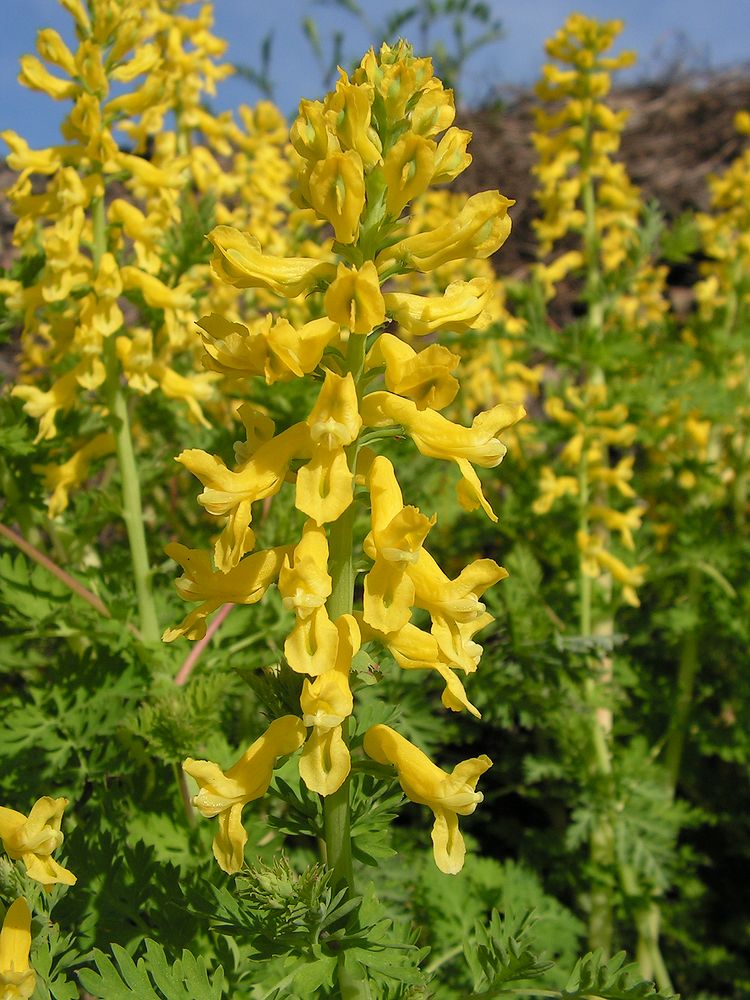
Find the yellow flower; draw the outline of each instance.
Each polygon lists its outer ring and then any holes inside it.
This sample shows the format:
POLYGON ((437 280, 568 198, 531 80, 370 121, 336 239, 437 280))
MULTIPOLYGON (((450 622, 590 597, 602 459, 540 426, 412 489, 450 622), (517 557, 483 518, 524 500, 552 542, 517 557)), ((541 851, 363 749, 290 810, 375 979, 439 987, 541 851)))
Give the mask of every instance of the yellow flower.
POLYGON ((48 500, 48 517, 53 518, 67 508, 69 491, 78 486, 86 479, 91 462, 99 457, 113 452, 115 447, 113 435, 109 432, 97 435, 75 452, 69 460, 59 465, 49 465, 42 467, 45 478, 45 487, 51 494, 48 500))
POLYGON ((169 642, 184 634, 191 639, 200 639, 205 635, 206 627, 205 619, 224 603, 253 604, 261 600, 267 589, 277 578, 284 559, 291 550, 291 546, 283 546, 260 551, 245 558, 226 573, 216 572, 212 569, 210 554, 202 550, 192 550, 179 543, 171 543, 165 547, 165 552, 183 567, 184 575, 175 583, 179 594, 185 601, 201 601, 200 606, 189 613, 179 626, 166 629, 162 637, 164 642, 169 642))
POLYGON ((330 451, 347 446, 357 438, 362 425, 362 421, 358 411, 356 387, 351 372, 342 377, 329 370, 317 400, 306 422, 310 430, 310 437, 313 444, 330 451))
POLYGON ((472 132, 453 127, 449 129, 439 143, 435 154, 434 171, 431 181, 432 184, 445 183, 451 182, 471 164, 472 156, 467 151, 467 147, 472 137, 472 132))
POLYGON ((252 744, 232 767, 225 773, 213 762, 187 758, 183 765, 183 770, 198 782, 200 790, 192 799, 193 804, 206 818, 219 817, 219 828, 213 842, 213 853, 222 870, 232 875, 242 868, 247 834, 241 822, 242 810, 247 803, 264 795, 270 783, 277 757, 295 752, 305 741, 305 727, 299 718, 289 715, 273 721, 263 735, 252 744))
POLYGON ((383 172, 386 194, 386 207, 389 214, 397 218, 408 202, 425 191, 432 179, 435 168, 436 143, 410 131, 400 138, 388 151, 384 158, 383 172))
POLYGON ((432 631, 447 661, 468 672, 475 670, 482 652, 481 646, 473 641, 473 634, 493 620, 479 599, 486 589, 508 576, 507 571, 491 559, 479 559, 468 565, 451 581, 425 549, 421 549, 417 561, 408 570, 415 588, 415 605, 428 611, 432 620, 432 631))
POLYGON ((320 362, 325 348, 339 333, 338 324, 325 317, 310 321, 297 330, 283 317, 275 320, 271 314, 252 322, 251 327, 231 322, 219 315, 213 313, 198 321, 206 355, 203 360, 204 365, 214 371, 234 377, 262 376, 269 385, 279 381, 285 381, 312 372, 320 362))
POLYGON ((45 28, 38 32, 36 42, 37 50, 43 59, 61 68, 68 76, 72 77, 76 75, 77 69, 74 56, 57 31, 50 28, 45 28))
POLYGON ((441 297, 432 297, 400 292, 387 292, 383 296, 387 313, 407 332, 418 336, 448 330, 452 332, 462 333, 477 326, 480 316, 490 304, 493 292, 491 279, 478 277, 468 281, 460 280, 450 283, 441 297))
POLYGON ((252 503, 274 495, 282 488, 292 458, 310 455, 309 428, 303 423, 294 425, 271 440, 263 441, 253 453, 242 462, 236 471, 229 470, 220 458, 197 449, 184 450, 176 460, 187 467, 205 486, 198 498, 199 503, 213 516, 229 515, 227 523, 215 547, 215 557, 218 568, 225 572, 235 566, 247 549, 248 529, 252 516, 252 503))
POLYGON ((380 764, 392 764, 396 769, 402 789, 411 801, 428 806, 435 816, 432 834, 434 857, 438 868, 446 874, 457 874, 462 869, 465 855, 465 845, 458 826, 458 817, 472 814, 484 796, 475 790, 478 779, 493 764, 489 757, 483 755, 462 762, 449 774, 436 765, 420 750, 388 726, 376 725, 367 730, 364 740, 365 753, 380 764))
POLYGON ((341 723, 353 712, 353 701, 347 674, 335 669, 327 669, 312 682, 305 680, 300 701, 304 724, 313 730, 306 743, 299 762, 299 772, 308 789, 323 796, 331 795, 340 788, 350 771, 350 754, 342 735, 341 723))
POLYGON ((186 282, 171 288, 155 276, 147 273, 131 265, 121 267, 119 272, 123 287, 127 289, 137 289, 142 293, 146 303, 154 308, 192 311, 194 303, 192 293, 192 286, 186 282))
POLYGON ((7 910, 0 933, 0 996, 5 1000, 29 1000, 34 992, 36 981, 35 973, 29 964, 29 955, 31 943, 31 915, 25 899, 21 897, 15 900, 7 910))
POLYGON ((304 526, 302 538, 294 549, 292 561, 286 556, 279 575, 278 585, 284 607, 303 619, 308 618, 315 610, 324 606, 332 588, 332 581, 327 569, 329 551, 325 530, 309 520, 304 526))
POLYGON ((354 243, 359 231, 360 218, 365 204, 365 185, 362 159, 358 152, 350 149, 345 152, 335 151, 330 153, 313 167, 309 179, 309 197, 311 205, 320 217, 331 223, 334 229, 336 240, 344 244, 354 243))
POLYGON ((369 625, 359 613, 357 617, 363 642, 377 641, 390 652, 396 662, 401 668, 409 670, 433 670, 439 674, 445 683, 445 687, 441 697, 444 707, 457 712, 466 709, 477 718, 481 717, 479 711, 469 700, 463 685, 451 668, 456 665, 448 660, 434 635, 427 633, 410 623, 393 632, 383 633, 369 625))
POLYGON ((636 590, 644 583, 647 566, 643 564, 628 566, 620 559, 605 548, 601 541, 584 531, 579 531, 576 535, 577 544, 581 554, 581 566, 584 573, 594 579, 602 573, 609 573, 613 579, 622 586, 622 598, 627 604, 638 608, 640 604, 636 590))
POLYGON ((354 380, 350 372, 342 377, 329 370, 317 401, 306 421, 312 444, 310 461, 298 470, 295 499, 296 507, 320 524, 336 520, 351 503, 353 496, 353 478, 344 449, 356 439, 362 426, 354 380))
POLYGON ((407 237, 381 252, 375 260, 379 271, 387 269, 395 262, 402 262, 405 266, 421 272, 428 272, 450 261, 463 258, 486 258, 499 249, 510 233, 511 221, 507 214, 508 207, 515 203, 496 191, 486 191, 471 196, 456 217, 431 231, 407 237))
POLYGON ((321 101, 303 100, 299 104, 299 113, 290 130, 290 140, 294 148, 302 157, 316 161, 324 158, 328 150, 330 141, 325 119, 325 108, 321 101))
MULTIPOLYGON (((342 148, 355 150, 361 157, 364 167, 367 171, 381 160, 381 146, 379 137, 371 125, 371 109, 374 93, 373 86, 365 84, 351 84, 345 72, 341 71, 341 76, 337 82, 335 91, 326 98, 325 106, 334 128, 335 134, 341 144, 342 148)), ((324 148, 315 159, 321 159, 327 154, 324 148)), ((302 102, 299 109, 302 114, 302 105, 310 102, 302 102)), ((306 155, 299 148, 300 155, 306 155)))
MULTIPOLYGON (((476 416, 470 428, 457 425, 433 410, 420 411, 414 402, 387 392, 374 392, 364 397, 361 410, 365 426, 379 427, 401 424, 412 438, 420 452, 427 456, 455 461, 466 484, 466 489, 493 521, 497 519, 482 491, 478 477, 471 462, 491 469, 502 461, 507 449, 498 436, 526 414, 521 404, 500 404, 476 416)), ((470 503, 465 495, 458 494, 464 504, 470 503)))
POLYGON ((396 631, 406 625, 410 618, 415 595, 414 585, 407 571, 409 567, 417 562, 423 541, 436 519, 428 518, 412 506, 404 507, 401 493, 392 464, 384 456, 377 456, 369 469, 368 480, 372 509, 372 531, 365 540, 364 547, 366 553, 375 563, 364 579, 363 618, 371 627, 385 633, 396 631))
POLYGON ((368 334, 385 322, 385 306, 376 268, 372 261, 367 261, 358 269, 348 268, 343 262, 338 264, 336 277, 325 293, 324 306, 328 317, 336 323, 358 334, 368 334))
POLYGON ((573 476, 557 476, 549 466, 544 466, 541 471, 540 486, 540 495, 532 504, 533 512, 540 515, 548 513, 557 499, 568 495, 574 496, 578 495, 579 488, 578 479, 573 476))
POLYGON ((229 226, 216 226, 207 237, 214 247, 212 266, 218 277, 229 284, 239 288, 264 288, 290 299, 308 290, 321 279, 331 279, 336 271, 330 262, 314 258, 298 257, 282 258, 263 253, 259 241, 249 233, 243 233, 229 226))
POLYGON ((64 81, 50 73, 36 57, 28 54, 21 57, 21 69, 18 79, 21 84, 33 90, 37 90, 45 93, 56 100, 63 100, 75 97, 80 89, 79 83, 71 81, 64 81))
POLYGON ((39 881, 47 891, 55 884, 74 885, 77 881, 75 876, 52 859, 51 854, 61 846, 64 838, 61 829, 62 814, 69 801, 65 798, 54 799, 44 795, 34 803, 28 817, 10 808, 0 807, 0 837, 7 853, 13 860, 23 860, 29 877, 39 881))
POLYGON ((426 82, 411 114, 411 125, 412 131, 429 138, 440 133, 449 128, 455 117, 455 108, 452 90, 445 90, 441 82, 434 78, 426 82))
POLYGON ((25 400, 23 409, 29 415, 39 420, 39 428, 35 441, 52 439, 56 434, 55 417, 60 410, 66 410, 72 407, 77 395, 79 369, 73 369, 56 380, 48 391, 44 391, 32 385, 18 385, 13 388, 11 394, 25 400))
POLYGON ((433 344, 418 353, 409 345, 393 335, 384 333, 376 341, 367 358, 367 368, 385 364, 385 385, 392 393, 412 399, 419 410, 429 409, 440 410, 451 403, 459 390, 459 382, 453 375, 460 362, 460 357, 441 345, 433 344))

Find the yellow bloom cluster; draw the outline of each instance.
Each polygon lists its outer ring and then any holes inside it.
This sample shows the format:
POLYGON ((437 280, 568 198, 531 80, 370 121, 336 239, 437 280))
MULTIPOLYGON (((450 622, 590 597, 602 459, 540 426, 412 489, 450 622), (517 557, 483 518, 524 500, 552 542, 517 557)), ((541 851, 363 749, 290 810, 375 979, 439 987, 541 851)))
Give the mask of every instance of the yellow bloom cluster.
MULTIPOLYGON (((207 425, 204 408, 225 409, 214 388, 219 376, 199 369, 200 350, 192 332, 195 316, 213 307, 233 314, 240 292, 211 277, 207 264, 184 265, 171 257, 166 236, 185 224, 185 212, 203 193, 234 204, 231 210, 219 201, 216 211, 221 222, 244 224, 250 219, 264 236, 275 233, 280 248, 289 228, 291 168, 286 161, 284 119, 271 104, 241 109, 239 125, 229 114, 212 117, 202 103, 232 68, 215 62, 227 45, 211 33, 212 5, 206 3, 194 18, 180 13, 187 0, 96 0, 65 4, 74 19, 79 44, 74 52, 52 28, 39 32, 36 55, 23 57, 20 82, 73 105, 62 125, 63 143, 43 150, 30 149, 24 138, 9 130, 0 134, 11 150, 7 162, 19 174, 8 195, 18 219, 13 239, 22 254, 42 254, 43 265, 30 284, 4 279, 0 291, 22 324, 21 382, 13 392, 24 400, 26 413, 39 421, 38 439, 54 439, 58 415, 72 409, 109 411, 107 387, 123 376, 131 392, 146 394, 156 391, 185 404, 193 419, 207 425), (230 171, 216 158, 233 155, 230 171), (123 151, 117 133, 123 134, 130 148, 123 151)), ((65 509, 69 490, 85 478, 92 460, 113 449, 111 436, 102 433, 84 442, 61 464, 44 468, 51 516, 65 509)))
MULTIPOLYGON (((729 296, 740 288, 744 305, 750 303, 750 291, 747 284, 747 277, 750 270, 750 144, 734 160, 723 174, 710 176, 708 180, 711 198, 711 212, 697 214, 696 219, 705 253, 710 259, 701 265, 703 280, 696 284, 695 293, 701 316, 706 319, 715 316, 717 310, 727 307, 729 296)), ((734 120, 738 133, 750 136, 750 112, 739 112, 734 120)))
MULTIPOLYGON (((506 452, 500 436, 524 414, 521 405, 500 403, 462 427, 439 413, 457 394, 457 356, 434 342, 422 350, 382 329, 393 320, 410 337, 471 328, 487 307, 488 285, 483 279, 457 280, 436 297, 392 290, 391 277, 412 272, 427 273, 452 261, 489 257, 509 234, 508 200, 493 190, 471 196, 456 215, 415 233, 403 209, 432 184, 452 180, 467 164, 469 134, 453 127, 453 97, 433 75, 430 60, 415 58, 406 42, 367 54, 351 78, 344 72, 325 101, 303 101, 290 135, 299 160, 295 201, 334 234, 323 255, 283 256, 265 249, 256 234, 220 224, 210 235, 215 275, 236 288, 265 290, 283 297, 319 296, 323 315, 299 325, 292 315, 240 323, 215 314, 200 321, 210 368, 237 377, 262 377, 267 383, 308 376, 318 378, 319 392, 308 417, 277 433, 271 420, 247 403, 240 410, 247 438, 236 446, 235 468, 200 450, 185 450, 178 459, 204 484, 199 503, 224 524, 212 554, 174 545, 168 550, 186 571, 177 587, 186 599, 201 602, 165 639, 203 636, 206 617, 225 602, 255 604, 274 583, 294 621, 283 650, 291 669, 304 676, 299 714, 278 718, 226 774, 211 762, 188 760, 184 767, 202 786, 194 801, 203 814, 221 818, 213 851, 225 872, 240 868, 245 837, 239 817, 243 806, 266 790, 276 758, 303 746, 299 767, 306 787, 326 797, 340 790, 352 768, 346 724, 354 709, 357 675, 351 663, 363 644, 379 643, 403 669, 434 670, 444 681, 443 705, 474 712, 457 672, 473 673, 482 651, 473 636, 492 620, 481 600, 484 590, 507 574, 491 559, 479 559, 451 580, 424 547, 436 519, 405 503, 392 462, 372 446, 397 431, 409 436, 421 454, 456 463, 459 499, 467 509, 481 507, 496 520, 474 467, 496 468, 506 452), (304 520, 301 537, 285 545, 254 552, 253 505, 288 487, 304 520), (368 562, 361 610, 353 604, 352 544, 356 529, 355 486, 369 493, 372 524, 360 544, 368 562), (429 632, 412 620, 415 611, 429 616, 429 632)), ((442 871, 458 872, 465 852, 455 817, 471 813, 481 798, 474 785, 490 762, 486 756, 462 763, 449 775, 386 726, 375 726, 365 737, 365 753, 395 767, 407 796, 433 809, 435 858, 442 871)))
POLYGON ((582 387, 568 386, 563 397, 548 397, 545 402, 545 410, 550 419, 566 428, 572 434, 559 455, 560 463, 572 470, 570 475, 559 475, 548 465, 541 472, 540 495, 533 505, 534 513, 547 514, 558 500, 568 495, 576 498, 580 515, 576 538, 583 572, 594 579, 606 575, 620 585, 623 601, 638 607, 637 589, 644 581, 645 565, 629 565, 610 551, 611 536, 618 535, 621 546, 632 552, 635 548, 634 534, 641 526, 642 510, 630 482, 633 476, 634 457, 626 454, 613 466, 610 461, 610 448, 624 449, 632 445, 637 433, 636 425, 627 422, 628 412, 623 403, 607 407, 607 388, 602 384, 590 383, 582 387), (614 489, 621 497, 634 502, 625 511, 610 505, 608 498, 610 489, 614 489))
MULTIPOLYGON (((743 491, 744 468, 750 447, 747 429, 750 411, 747 400, 750 383, 750 364, 743 340, 745 319, 750 302, 750 149, 747 144, 723 174, 709 176, 710 211, 695 215, 705 259, 700 265, 702 277, 694 286, 697 310, 682 333, 683 340, 692 347, 698 347, 708 334, 709 349, 722 351, 723 382, 728 398, 733 400, 730 420, 718 421, 710 414, 694 406, 688 410, 683 399, 676 399, 659 422, 665 431, 665 439, 651 459, 663 480, 673 478, 695 504, 722 503, 730 492, 734 492, 737 515, 744 517, 747 504, 743 491), (668 453, 674 459, 667 465, 665 457, 668 453)), ((703 374, 702 363, 695 357, 681 378, 683 382, 693 381, 703 374)), ((750 136, 750 112, 739 112, 735 118, 735 126, 740 135, 750 136)), ((665 535, 673 522, 673 511, 666 509, 662 513, 665 535)))
MULTIPOLYGON (((61 830, 62 814, 68 802, 65 798, 54 799, 48 796, 44 796, 35 802, 27 816, 11 808, 0 807, 0 839, 7 854, 14 860, 23 861, 28 877, 40 883, 47 893, 57 884, 74 885, 77 881, 75 876, 50 856, 61 847, 64 838, 61 830)), ((0 933, 0 996, 5 1000, 29 1000, 36 987, 36 974, 29 964, 31 915, 25 899, 17 898, 8 909, 0 933)))
POLYGON ((535 111, 536 130, 531 136, 540 159, 533 171, 540 184, 535 194, 543 216, 534 222, 543 258, 570 233, 581 237, 581 247, 564 249, 551 260, 537 266, 536 273, 548 298, 555 295, 555 286, 571 274, 596 267, 605 278, 621 270, 628 273, 628 290, 620 289, 609 311, 623 323, 646 323, 659 319, 666 308, 663 293, 666 270, 636 258, 643 210, 638 188, 632 184, 622 163, 615 160, 628 112, 614 112, 605 101, 611 85, 611 71, 632 65, 636 56, 627 51, 613 57, 605 55, 622 29, 622 21, 602 21, 573 13, 546 46, 547 55, 561 65, 546 63, 535 92, 544 105, 535 111))
POLYGON ((62 814, 69 800, 63 798, 55 799, 45 796, 35 802, 28 816, 7 807, 0 807, 0 838, 7 853, 12 859, 23 861, 29 877, 41 883, 46 891, 56 884, 74 885, 77 878, 52 858, 52 854, 62 845, 64 837, 61 830, 62 814))
MULTIPOLYGON (((413 272, 395 276, 395 286, 420 296, 442 294, 468 280, 481 292, 485 308, 470 324, 461 326, 454 320, 451 331, 464 334, 469 328, 474 336, 457 347, 462 360, 461 403, 471 413, 493 406, 500 400, 522 403, 537 394, 541 370, 524 364, 519 357, 526 320, 511 313, 507 305, 507 293, 503 281, 499 279, 490 260, 458 260, 450 261, 426 273, 413 272)), ((470 195, 443 189, 429 189, 410 206, 409 232, 417 233, 427 228, 434 228, 459 214, 470 195)), ((518 435, 531 433, 531 425, 524 423, 513 428, 507 439, 509 449, 513 449, 518 435)), ((420 330, 410 332, 402 327, 398 332, 399 336, 408 340, 420 330)))

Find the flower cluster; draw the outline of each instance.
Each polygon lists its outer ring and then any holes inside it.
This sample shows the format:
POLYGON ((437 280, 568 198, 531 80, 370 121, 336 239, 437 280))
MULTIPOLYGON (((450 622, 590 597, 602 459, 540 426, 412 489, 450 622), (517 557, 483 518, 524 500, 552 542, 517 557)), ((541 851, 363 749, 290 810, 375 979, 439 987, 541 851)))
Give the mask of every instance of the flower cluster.
MULTIPOLYGON (((455 216, 416 233, 403 209, 432 184, 450 181, 467 166, 469 134, 453 126, 453 97, 433 75, 430 60, 415 58, 407 44, 367 54, 351 78, 344 73, 325 101, 303 101, 290 137, 299 158, 295 202, 333 233, 321 254, 291 257, 268 252, 255 233, 220 225, 210 235, 215 275, 236 288, 266 290, 294 301, 302 294, 319 302, 321 315, 300 325, 291 314, 235 323, 216 313, 199 321, 209 367, 237 378, 261 377, 267 384, 302 377, 319 383, 318 395, 307 417, 278 432, 267 416, 247 402, 240 410, 247 438, 235 446, 236 466, 193 448, 177 458, 204 484, 198 502, 223 525, 212 554, 173 544, 168 550, 186 571, 177 585, 183 597, 200 603, 165 639, 203 636, 207 616, 225 602, 255 604, 274 583, 294 620, 283 650, 290 667, 303 677, 299 714, 278 718, 227 773, 208 761, 187 760, 185 768, 201 785, 194 804, 205 816, 220 816, 214 852, 227 873, 240 868, 245 838, 240 819, 242 806, 266 791, 276 758, 301 748, 299 773, 309 789, 329 797, 344 787, 352 765, 347 733, 358 681, 352 660, 363 645, 378 644, 403 668, 437 672, 444 684, 443 704, 450 710, 475 712, 459 676, 475 671, 482 651, 474 635, 492 620, 481 600, 484 590, 507 574, 493 559, 478 559, 452 579, 441 570, 425 545, 436 519, 404 501, 393 463, 373 446, 396 431, 408 436, 421 454, 456 464, 459 500, 466 509, 480 508, 497 520, 474 467, 496 468, 506 451, 501 435, 524 415, 520 404, 500 403, 462 427, 440 413, 456 396, 458 356, 431 340, 419 350, 412 339, 471 328, 488 306, 488 282, 461 278, 433 297, 395 289, 393 276, 429 272, 452 261, 490 257, 509 234, 508 200, 493 190, 471 196, 455 216), (290 489, 303 520, 301 536, 285 545, 254 552, 253 504, 290 489), (362 490, 369 496, 370 528, 360 540, 366 568, 361 607, 354 607, 353 549, 362 490)), ((442 871, 458 872, 465 854, 456 816, 471 813, 481 798, 475 783, 491 762, 484 756, 461 763, 450 775, 387 726, 376 725, 367 732, 363 749, 373 760, 394 765, 406 795, 435 812, 434 855, 442 871)))
POLYGON ((540 495, 533 505, 534 513, 547 514, 558 500, 568 495, 576 498, 580 515, 576 538, 583 573, 595 579, 605 575, 621 585, 623 601, 638 607, 637 589, 644 581, 645 565, 629 565, 611 550, 612 535, 618 536, 621 547, 631 552, 635 549, 634 532, 640 529, 643 505, 635 502, 636 496, 630 482, 633 476, 634 455, 624 455, 613 465, 610 460, 610 448, 622 450, 633 444, 637 433, 636 425, 627 422, 628 412, 623 403, 607 406, 607 390, 604 384, 590 383, 582 387, 567 387, 563 397, 548 397, 544 404, 549 418, 571 435, 559 454, 560 463, 571 471, 560 476, 548 465, 541 470, 540 495), (633 504, 624 511, 612 506, 610 489, 633 504))
POLYGON ((71 456, 69 440, 61 446, 63 462, 44 468, 51 516, 66 508, 69 491, 85 479, 92 461, 116 449, 104 422, 113 406, 111 391, 122 379, 132 394, 156 393, 185 404, 192 419, 208 426, 204 410, 227 411, 214 386, 220 377, 199 367, 200 350, 191 331, 195 316, 213 307, 234 315, 240 292, 211 277, 206 259, 182 259, 169 240, 187 226, 204 199, 219 199, 215 211, 220 221, 243 225, 250 219, 264 236, 276 231, 280 248, 289 233, 291 168, 286 161, 283 116, 270 104, 240 109, 239 124, 228 114, 213 118, 202 105, 232 68, 217 62, 227 45, 211 33, 212 7, 208 3, 193 17, 180 13, 186 2, 95 0, 68 4, 80 42, 73 52, 53 28, 39 32, 36 55, 23 57, 20 82, 72 106, 62 125, 62 143, 46 149, 32 150, 21 136, 8 130, 0 135, 10 148, 8 163, 19 175, 7 195, 18 218, 13 240, 22 255, 42 262, 28 271, 32 279, 2 279, 0 292, 22 327, 19 383, 14 390, 29 415, 39 421, 38 440, 56 438, 58 416, 73 410, 96 416, 87 422, 71 456), (216 159, 232 155, 230 171, 216 159))
MULTIPOLYGON (((704 252, 709 259, 701 265, 703 279, 694 288, 702 317, 712 317, 719 308, 726 307, 729 297, 738 285, 742 285, 744 304, 750 303, 750 292, 747 288, 747 275, 750 268, 750 145, 747 145, 722 174, 710 176, 708 180, 710 193, 711 211, 696 216, 704 252)), ((741 135, 750 136, 750 112, 739 112, 735 119, 735 127, 741 135)))
MULTIPOLYGON (((72 885, 76 883, 76 877, 52 858, 52 854, 59 849, 63 841, 61 827, 62 815, 68 799, 44 796, 35 802, 27 816, 11 808, 0 807, 0 839, 10 859, 23 861, 27 876, 40 883, 45 891, 49 892, 55 884, 72 885)), ((0 995, 6 1000, 28 1000, 35 991, 36 975, 29 965, 31 913, 25 899, 21 897, 15 900, 7 910, 0 935, 0 995)))
POLYGON ((12 859, 23 861, 29 877, 41 883, 46 891, 56 884, 75 885, 76 877, 52 858, 52 854, 62 846, 64 837, 61 830, 62 814, 69 800, 63 798, 54 799, 45 795, 34 803, 28 817, 17 811, 6 807, 0 807, 0 838, 7 853, 12 859))
POLYGON ((547 256, 569 234, 578 235, 583 245, 558 251, 556 256, 535 268, 548 299, 555 295, 555 286, 568 276, 596 266, 605 282, 613 284, 618 274, 628 273, 627 290, 620 287, 609 311, 621 321, 645 323, 660 319, 666 307, 663 292, 666 270, 639 258, 639 232, 644 211, 638 188, 632 184, 623 163, 613 159, 619 148, 621 134, 629 113, 614 110, 605 102, 611 86, 611 72, 634 64, 634 53, 627 51, 615 56, 605 55, 622 29, 622 21, 601 21, 574 13, 546 45, 546 53, 554 62, 546 64, 535 92, 543 105, 535 110, 536 131, 531 135, 540 160, 533 170, 540 184, 535 196, 543 215, 534 222, 542 257, 547 256))

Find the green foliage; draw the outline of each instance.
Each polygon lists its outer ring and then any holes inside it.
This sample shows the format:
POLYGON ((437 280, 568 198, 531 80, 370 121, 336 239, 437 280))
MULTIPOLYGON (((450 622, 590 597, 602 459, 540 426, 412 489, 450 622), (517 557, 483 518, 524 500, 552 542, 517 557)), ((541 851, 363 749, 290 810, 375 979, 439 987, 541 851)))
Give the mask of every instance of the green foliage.
POLYGON ((499 913, 493 910, 489 923, 476 923, 472 941, 464 946, 464 955, 472 977, 473 997, 500 995, 512 986, 523 985, 527 980, 537 978, 550 968, 552 963, 540 961, 530 946, 529 941, 533 915, 507 912, 501 917, 499 913))
POLYGON ((562 1000, 588 1000, 593 996, 599 997, 603 1000, 640 1000, 645 997, 662 998, 662 1000, 676 1000, 672 994, 657 992, 652 982, 643 981, 635 964, 626 964, 625 952, 620 952, 607 961, 600 951, 589 954, 580 959, 561 994, 562 1000))
POLYGON ((92 954, 98 972, 83 969, 79 975, 85 989, 100 1000, 126 1000, 131 997, 140 1000, 205 1000, 220 1000, 225 994, 223 986, 223 970, 219 967, 209 974, 208 964, 202 956, 197 958, 189 951, 183 950, 181 957, 170 965, 163 948, 148 938, 145 942, 145 955, 135 962, 125 949, 115 944, 111 947, 115 962, 97 948, 92 954))

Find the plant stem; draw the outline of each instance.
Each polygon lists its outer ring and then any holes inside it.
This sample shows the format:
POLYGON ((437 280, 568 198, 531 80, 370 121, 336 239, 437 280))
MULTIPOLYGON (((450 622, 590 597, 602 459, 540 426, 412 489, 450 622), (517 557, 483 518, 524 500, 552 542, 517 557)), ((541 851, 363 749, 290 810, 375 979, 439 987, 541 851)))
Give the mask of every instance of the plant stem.
POLYGON ((0 535, 4 536, 26 555, 66 585, 70 590, 78 595, 101 615, 106 618, 111 618, 111 613, 100 598, 36 548, 22 536, 5 525, 0 524, 0 535))
MULTIPOLYGON (((159 642, 160 631, 151 590, 151 578, 143 520, 139 474, 132 440, 126 396, 120 382, 120 373, 113 334, 105 340, 104 353, 106 372, 104 392, 112 423, 122 486, 122 514, 128 536, 134 580, 139 611, 140 631, 145 643, 159 642)), ((104 199, 99 197, 93 204, 93 240, 92 253, 95 273, 106 249, 106 225, 104 199)))
MULTIPOLYGON (((590 889, 589 924, 588 940, 590 949, 602 948, 608 957, 612 948, 613 926, 611 892, 606 873, 610 870, 614 859, 614 829, 610 813, 608 809, 594 821, 589 840, 589 856, 594 869, 594 881, 590 889)), ((584 699, 590 711, 590 726, 591 746, 590 773, 593 781, 611 786, 612 765, 609 741, 612 720, 610 711, 598 706, 601 676, 598 659, 590 654, 587 658, 590 672, 584 683, 584 699)), ((584 569, 582 557, 579 557, 579 613, 581 637, 586 641, 593 636, 593 581, 584 569)), ((589 531, 588 510, 590 495, 586 450, 584 442, 579 468, 579 532, 587 536, 589 531)))
MULTIPOLYGON (((679 779, 679 775, 686 738, 696 675, 699 667, 697 629, 694 624, 683 636, 676 687, 675 705, 672 713, 671 730, 667 740, 664 755, 664 765, 666 773, 668 796, 671 802, 674 798, 679 779)), ((688 569, 687 584, 687 597, 688 607, 693 613, 697 609, 700 592, 700 577, 698 567, 692 566, 688 569)))
MULTIPOLYGON (((350 896, 355 891, 351 847, 350 780, 348 776, 338 790, 324 798, 323 807, 326 865, 331 870, 334 887, 345 887, 350 896)), ((356 516, 355 500, 331 526, 329 538, 329 570, 332 582, 332 591, 326 603, 328 614, 333 622, 343 614, 352 614, 354 594, 353 536, 356 516)), ((342 1000, 368 1000, 371 996, 365 972, 355 973, 346 963, 344 955, 338 961, 338 981, 342 1000)), ((358 399, 360 398, 360 382, 364 369, 366 336, 351 332, 349 338, 346 361, 348 370, 354 378, 358 399)), ((358 438, 345 449, 350 470, 355 471, 359 446, 358 438)), ((349 733, 348 719, 341 724, 342 739, 348 745, 349 733)))

